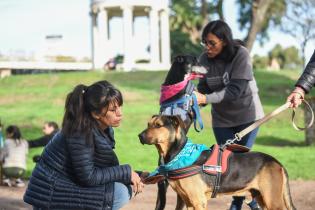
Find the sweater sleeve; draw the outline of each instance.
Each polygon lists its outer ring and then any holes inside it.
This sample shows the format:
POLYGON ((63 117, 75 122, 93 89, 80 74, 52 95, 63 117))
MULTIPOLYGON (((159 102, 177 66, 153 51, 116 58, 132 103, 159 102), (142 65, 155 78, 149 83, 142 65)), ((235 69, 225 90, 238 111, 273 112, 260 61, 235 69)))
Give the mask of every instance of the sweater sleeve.
MULTIPOLYGON (((68 148, 70 155, 72 163, 73 168, 77 179, 79 183, 85 186, 92 186, 99 185, 111 182, 120 182, 126 184, 131 184, 131 167, 128 165, 120 165, 102 168, 98 167, 94 164, 94 148, 93 148, 85 143, 85 138, 81 136, 77 136, 68 139, 68 148)), ((111 157, 106 154, 112 152, 109 148, 108 151, 104 151, 104 157, 111 157)))
POLYGON ((31 140, 28 141, 29 147, 30 148, 41 147, 46 146, 46 145, 53 136, 54 135, 47 135, 43 136, 37 139, 31 140))
POLYGON ((298 80, 295 86, 298 86, 304 89, 307 94, 315 84, 315 50, 309 62, 305 68, 302 74, 298 80))
POLYGON ((221 90, 210 94, 206 94, 206 100, 208 104, 217 103, 219 103, 223 101, 232 101, 238 99, 242 94, 245 90, 248 85, 248 80, 240 79, 231 79, 228 85, 221 90))

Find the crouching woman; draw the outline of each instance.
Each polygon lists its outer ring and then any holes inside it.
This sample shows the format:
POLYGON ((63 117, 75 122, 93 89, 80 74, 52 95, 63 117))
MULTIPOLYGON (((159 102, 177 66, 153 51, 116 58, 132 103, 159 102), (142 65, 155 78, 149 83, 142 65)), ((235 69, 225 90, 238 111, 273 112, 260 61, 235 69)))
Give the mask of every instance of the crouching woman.
POLYGON ((120 91, 107 81, 99 81, 89 86, 81 85, 76 86, 73 91, 68 94, 65 105, 65 112, 62 124, 62 129, 54 137, 45 148, 41 158, 34 170, 30 179, 29 184, 24 196, 24 201, 30 204, 36 209, 86 209, 93 210, 112 209, 114 210, 119 209, 128 202, 131 196, 131 185, 135 193, 141 192, 144 186, 140 178, 136 172, 132 170, 130 165, 120 165, 117 157, 114 151, 115 143, 113 127, 118 127, 122 119, 122 111, 123 99, 120 91))

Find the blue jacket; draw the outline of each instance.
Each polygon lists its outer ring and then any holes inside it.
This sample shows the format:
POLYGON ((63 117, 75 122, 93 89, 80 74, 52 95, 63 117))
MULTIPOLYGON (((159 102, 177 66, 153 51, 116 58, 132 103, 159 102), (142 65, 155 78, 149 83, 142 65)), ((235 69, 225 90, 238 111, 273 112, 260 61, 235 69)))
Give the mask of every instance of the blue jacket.
POLYGON ((128 165, 120 165, 117 156, 113 150, 115 143, 113 129, 109 128, 103 132, 97 129, 93 130, 94 145, 87 145, 85 141, 85 136, 78 134, 70 138, 65 138, 61 132, 57 133, 44 149, 41 159, 37 164, 30 179, 28 187, 24 196, 24 201, 34 206, 46 209, 70 209, 77 210, 82 209, 95 210, 112 209, 113 200, 114 182, 120 182, 129 185, 131 182, 131 167, 128 165))

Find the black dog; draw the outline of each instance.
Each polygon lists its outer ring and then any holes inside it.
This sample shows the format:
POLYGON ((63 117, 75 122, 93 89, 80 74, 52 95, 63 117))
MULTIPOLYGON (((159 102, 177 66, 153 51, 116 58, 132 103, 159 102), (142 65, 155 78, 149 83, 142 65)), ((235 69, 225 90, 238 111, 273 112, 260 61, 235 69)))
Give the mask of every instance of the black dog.
MULTIPOLYGON (((160 102, 161 106, 160 110, 160 114, 165 115, 179 115, 184 123, 185 127, 185 132, 187 133, 192 123, 194 122, 195 128, 197 131, 197 122, 202 130, 202 121, 198 118, 199 112, 199 108, 197 102, 193 98, 194 84, 190 81, 203 75, 207 72, 205 68, 199 65, 196 57, 189 55, 180 55, 175 58, 169 71, 161 88, 161 95, 160 102), (171 94, 166 93, 170 89, 171 94)), ((156 204, 156 210, 162 210, 165 208, 166 200, 166 194, 168 183, 166 180, 158 183, 158 194, 156 204)), ((184 203, 178 195, 177 202, 177 209, 181 209, 184 207, 184 203)), ((159 161, 159 165, 164 163, 163 157, 162 159, 160 155, 159 161)))

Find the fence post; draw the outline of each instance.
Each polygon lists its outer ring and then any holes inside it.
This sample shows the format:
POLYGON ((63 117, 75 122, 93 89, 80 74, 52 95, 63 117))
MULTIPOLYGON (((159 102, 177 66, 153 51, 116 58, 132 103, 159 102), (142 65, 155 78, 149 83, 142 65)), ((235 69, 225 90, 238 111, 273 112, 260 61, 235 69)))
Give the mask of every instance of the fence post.
MULTIPOLYGON (((305 130, 305 141, 306 145, 311 145, 315 143, 315 124, 313 124, 310 128, 305 130)), ((304 113, 305 125, 310 122, 312 115, 311 117, 311 112, 309 110, 305 105, 304 108, 304 113)), ((310 104, 310 105, 313 111, 315 110, 315 97, 308 97, 304 99, 310 104)))

